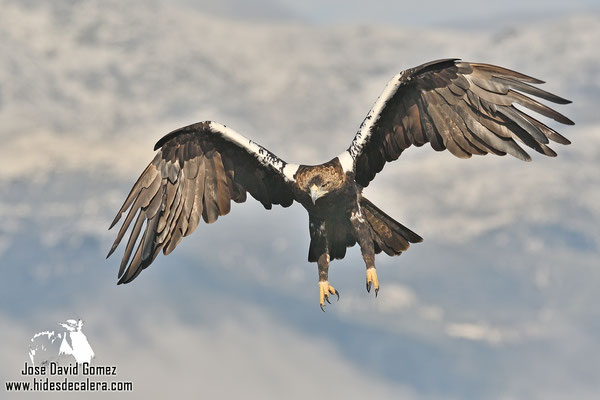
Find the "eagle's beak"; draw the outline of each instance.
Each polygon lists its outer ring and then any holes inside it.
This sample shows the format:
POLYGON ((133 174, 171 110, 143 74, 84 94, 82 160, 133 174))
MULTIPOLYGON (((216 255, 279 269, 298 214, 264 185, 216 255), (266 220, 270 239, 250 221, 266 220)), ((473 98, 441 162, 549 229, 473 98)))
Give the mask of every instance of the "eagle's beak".
POLYGON ((316 200, 321 197, 327 193, 327 191, 323 190, 317 186, 313 184, 310 188, 310 194, 313 204, 315 204, 316 200))

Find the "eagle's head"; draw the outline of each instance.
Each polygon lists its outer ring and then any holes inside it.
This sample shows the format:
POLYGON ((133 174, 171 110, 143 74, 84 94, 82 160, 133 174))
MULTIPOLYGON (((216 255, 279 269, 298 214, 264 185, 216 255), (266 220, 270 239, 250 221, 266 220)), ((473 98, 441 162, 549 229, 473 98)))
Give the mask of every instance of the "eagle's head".
POLYGON ((326 176, 319 174, 313 177, 309 182, 307 186, 307 190, 310 194, 311 199, 314 205, 316 202, 316 200, 328 194, 333 187, 335 182, 328 180, 326 176))
POLYGON ((308 194, 314 205, 318 199, 341 189, 345 183, 345 175, 339 163, 328 162, 324 164, 310 167, 304 166, 296 177, 297 182, 304 192, 308 194))

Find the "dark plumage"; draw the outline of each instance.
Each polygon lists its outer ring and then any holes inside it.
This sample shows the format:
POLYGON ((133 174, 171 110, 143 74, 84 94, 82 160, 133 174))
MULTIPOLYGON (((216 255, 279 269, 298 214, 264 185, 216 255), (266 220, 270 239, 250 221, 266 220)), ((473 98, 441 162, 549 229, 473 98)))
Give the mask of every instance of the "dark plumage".
POLYGON ((421 237, 386 214, 364 197, 361 193, 385 164, 398 158, 410 145, 421 146, 428 142, 435 151, 448 150, 461 159, 489 153, 500 155, 508 154, 529 162, 531 157, 518 144, 523 144, 545 155, 553 157, 557 154, 547 146, 551 140, 564 145, 571 143, 554 130, 514 106, 515 104, 564 124, 573 125, 570 119, 532 98, 536 97, 558 104, 565 104, 569 101, 533 86, 543 81, 497 66, 448 59, 435 61, 401 72, 390 81, 362 124, 348 149, 327 163, 314 166, 288 164, 269 151, 223 125, 208 121, 191 125, 169 133, 156 144, 157 155, 140 176, 111 225, 115 225, 125 211, 129 211, 108 256, 112 254, 133 222, 119 271, 119 283, 128 283, 153 262, 160 251, 168 255, 183 238, 194 231, 201 219, 210 224, 230 211, 231 202, 244 203, 248 193, 269 210, 274 203, 287 208, 296 200, 309 212, 310 240, 308 260, 318 264, 321 308, 332 294, 339 294, 328 282, 329 260, 343 258, 348 247, 359 244, 367 270, 366 289, 380 290, 373 257, 382 251, 389 255, 397 255, 407 250, 410 244, 422 241, 421 237))

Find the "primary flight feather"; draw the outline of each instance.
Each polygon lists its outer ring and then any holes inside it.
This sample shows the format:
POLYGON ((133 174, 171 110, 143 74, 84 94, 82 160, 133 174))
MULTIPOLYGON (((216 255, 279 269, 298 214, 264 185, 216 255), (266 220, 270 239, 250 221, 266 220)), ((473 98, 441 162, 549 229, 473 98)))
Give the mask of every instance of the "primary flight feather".
POLYGON ((380 291, 373 257, 382 251, 389 255, 399 255, 413 243, 422 241, 421 237, 383 212, 361 194, 386 163, 397 159, 406 148, 427 143, 436 151, 448 150, 457 157, 463 158, 490 153, 501 155, 509 154, 522 160, 531 161, 520 143, 552 158, 557 155, 548 145, 550 141, 569 145, 568 139, 522 110, 527 109, 563 124, 574 125, 570 119, 540 102, 535 97, 559 104, 569 104, 567 100, 534 86, 542 81, 508 69, 488 64, 463 62, 457 59, 445 59, 431 62, 403 71, 392 78, 362 123, 349 148, 328 162, 313 166, 286 163, 271 152, 224 125, 209 120, 178 129, 166 135, 155 144, 156 155, 134 185, 111 225, 115 225, 123 214, 128 212, 107 257, 113 253, 133 223, 119 270, 119 283, 129 283, 153 262, 160 251, 168 255, 183 238, 195 231, 201 219, 210 224, 230 211, 231 201, 243 203, 248 193, 269 210, 274 203, 288 208, 295 200, 308 211, 310 238, 308 261, 317 263, 319 275, 319 298, 321 309, 332 294, 340 295, 329 283, 328 270, 331 259, 343 259, 347 248, 359 243, 366 266, 366 289, 380 291))

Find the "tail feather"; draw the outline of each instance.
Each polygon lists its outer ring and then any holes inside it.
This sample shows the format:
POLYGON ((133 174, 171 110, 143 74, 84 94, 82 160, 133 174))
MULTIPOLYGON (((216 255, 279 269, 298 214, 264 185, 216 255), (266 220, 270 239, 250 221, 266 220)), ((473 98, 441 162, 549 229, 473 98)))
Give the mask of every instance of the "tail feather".
POLYGON ((346 253, 346 249, 355 245, 356 243, 354 236, 352 227, 346 219, 333 221, 327 221, 328 245, 329 254, 331 259, 343 259, 346 253))
POLYGON ((332 219, 324 221, 311 220, 310 229, 311 242, 310 243, 308 259, 309 262, 316 262, 321 254, 327 252, 331 260, 344 258, 346 254, 346 249, 355 245, 356 243, 352 228, 348 220, 340 219, 332 219), (325 230, 320 230, 321 224, 325 224, 325 230))
POLYGON ((417 243, 423 241, 420 236, 408 228, 393 219, 382 211, 365 197, 361 197, 360 201, 360 205, 364 216, 371 229, 371 233, 374 241, 376 254, 382 251, 391 256, 400 254, 408 249, 411 243, 417 243))

